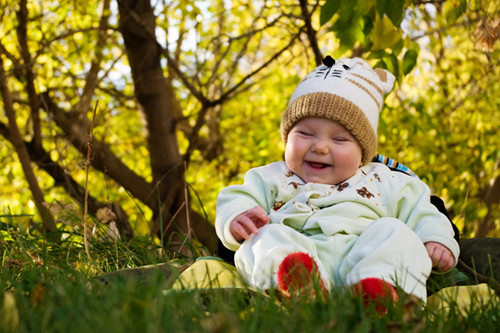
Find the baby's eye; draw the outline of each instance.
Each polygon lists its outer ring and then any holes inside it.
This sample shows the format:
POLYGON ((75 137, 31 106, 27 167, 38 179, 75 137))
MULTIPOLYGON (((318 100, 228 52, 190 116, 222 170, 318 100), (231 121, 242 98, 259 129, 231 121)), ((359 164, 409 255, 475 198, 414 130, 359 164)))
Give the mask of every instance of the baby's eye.
POLYGON ((298 133, 305 136, 310 136, 313 134, 311 133, 306 131, 300 130, 299 129, 298 133))
POLYGON ((350 140, 346 137, 338 136, 339 137, 334 137, 333 139, 334 141, 343 142, 348 141, 350 140))

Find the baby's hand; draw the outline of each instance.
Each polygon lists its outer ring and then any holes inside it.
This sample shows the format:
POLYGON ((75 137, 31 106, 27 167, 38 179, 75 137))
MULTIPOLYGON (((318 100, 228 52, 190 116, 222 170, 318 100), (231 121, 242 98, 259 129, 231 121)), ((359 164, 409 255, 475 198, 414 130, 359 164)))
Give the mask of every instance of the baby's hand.
POLYGON ((236 241, 241 242, 244 240, 249 238, 251 234, 257 234, 259 228, 260 228, 269 222, 269 218, 267 214, 263 208, 259 206, 256 206, 252 208, 239 215, 231 221, 230 225, 230 229, 231 233, 236 240, 236 241))
POLYGON ((432 261, 432 267, 441 272, 446 272, 452 269, 455 262, 454 257, 452 253, 448 248, 441 244, 436 242, 431 241, 424 244, 430 257, 432 261))

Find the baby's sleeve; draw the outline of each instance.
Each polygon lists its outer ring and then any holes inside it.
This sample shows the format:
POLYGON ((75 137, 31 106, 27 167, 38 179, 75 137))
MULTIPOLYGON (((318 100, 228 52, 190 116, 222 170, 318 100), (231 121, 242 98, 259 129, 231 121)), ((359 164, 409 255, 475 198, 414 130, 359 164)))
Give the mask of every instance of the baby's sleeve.
POLYGON ((397 193, 395 207, 396 217, 407 224, 419 237, 423 243, 433 241, 441 244, 447 247, 452 253, 457 264, 460 251, 459 246, 454 237, 454 230, 448 218, 442 213, 431 203, 429 187, 419 179, 402 174, 397 176, 396 184, 398 184, 398 189, 392 193, 397 193))
POLYGON ((232 185, 225 188, 218 194, 217 200, 215 226, 217 235, 223 244, 229 249, 233 251, 237 250, 241 244, 232 236, 229 228, 232 220, 239 215, 248 210, 256 206, 260 206, 269 214, 272 203, 271 193, 274 192, 269 188, 272 187, 264 168, 256 168, 248 171, 245 176, 243 185, 232 185))

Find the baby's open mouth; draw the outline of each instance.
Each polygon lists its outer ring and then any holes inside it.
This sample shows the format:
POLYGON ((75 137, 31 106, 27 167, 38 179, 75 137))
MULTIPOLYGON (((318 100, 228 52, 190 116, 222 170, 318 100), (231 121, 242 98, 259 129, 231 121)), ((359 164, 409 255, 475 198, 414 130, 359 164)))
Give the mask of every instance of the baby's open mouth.
POLYGON ((311 167, 317 169, 322 169, 332 166, 329 164, 327 164, 319 162, 307 161, 306 163, 311 167))

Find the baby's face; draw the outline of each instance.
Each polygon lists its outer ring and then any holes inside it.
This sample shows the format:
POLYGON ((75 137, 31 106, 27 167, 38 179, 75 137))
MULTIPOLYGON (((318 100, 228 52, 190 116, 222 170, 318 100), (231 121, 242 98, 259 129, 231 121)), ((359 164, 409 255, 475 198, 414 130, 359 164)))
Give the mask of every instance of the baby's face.
POLYGON ((288 167, 292 171, 306 182, 311 182, 335 185, 339 184, 344 181, 353 176, 361 164, 362 156, 362 149, 353 135, 341 125, 333 121, 322 118, 307 118, 298 122, 290 131, 288 135, 285 151, 285 161, 288 167))

